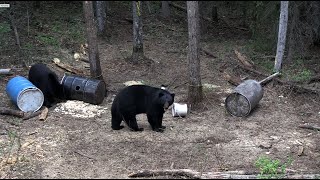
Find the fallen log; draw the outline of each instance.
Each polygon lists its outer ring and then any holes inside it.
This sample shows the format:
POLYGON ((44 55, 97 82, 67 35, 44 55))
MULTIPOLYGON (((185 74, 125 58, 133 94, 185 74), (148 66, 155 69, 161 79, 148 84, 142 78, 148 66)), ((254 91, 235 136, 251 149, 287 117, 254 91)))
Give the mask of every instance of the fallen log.
POLYGON ((10 115, 15 116, 21 118, 23 118, 23 120, 27 120, 34 117, 39 115, 41 112, 42 111, 32 112, 24 112, 20 110, 16 110, 3 107, 1 107, 0 110, 0 114, 6 115, 10 115))
POLYGON ((3 75, 11 75, 14 73, 10 70, 12 69, 0 69, 0 74, 3 75))
POLYGON ((69 65, 65 64, 61 62, 56 57, 53 61, 55 65, 74 74, 78 74, 79 75, 84 74, 82 70, 77 69, 69 65))
MULTIPOLYGON (((250 172, 242 171, 236 171, 214 172, 199 172, 189 169, 165 169, 163 170, 142 170, 135 172, 129 174, 128 177, 132 178, 141 177, 165 176, 182 176, 191 178, 196 179, 257 179, 261 177, 260 173, 252 174, 250 172)), ((320 174, 276 174, 279 176, 286 179, 295 179, 299 178, 304 179, 312 179, 316 178, 320 176, 320 174)), ((275 177, 275 175, 271 176, 273 175, 268 176, 267 174, 264 176, 269 177, 275 177)))
POLYGON ((16 116, 21 118, 24 117, 24 113, 23 111, 15 110, 3 107, 1 107, 0 110, 0 114, 7 115, 11 115, 16 116))
POLYGON ((242 55, 239 51, 235 50, 234 51, 235 53, 240 63, 241 63, 245 66, 250 67, 248 68, 253 68, 253 63, 248 61, 248 58, 244 55, 242 55))
POLYGON ((224 71, 223 74, 224 79, 230 83, 235 86, 237 86, 242 82, 241 78, 233 75, 231 75, 224 71))

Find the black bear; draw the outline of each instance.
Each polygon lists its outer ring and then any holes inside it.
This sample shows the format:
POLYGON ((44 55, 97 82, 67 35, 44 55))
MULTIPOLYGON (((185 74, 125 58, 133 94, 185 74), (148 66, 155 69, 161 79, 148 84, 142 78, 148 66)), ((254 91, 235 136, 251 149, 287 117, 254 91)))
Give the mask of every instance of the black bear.
POLYGON ((44 64, 40 63, 39 63, 32 65, 29 71, 28 77, 29 81, 33 83, 35 86, 41 90, 44 96, 44 101, 43 105, 49 108, 50 107, 59 100, 60 100, 64 99, 63 90, 63 88, 58 79, 57 75, 44 64))
POLYGON ((175 94, 171 93, 166 90, 158 88, 145 85, 131 85, 121 90, 116 96, 113 102, 111 109, 111 113, 112 117, 111 121, 113 130, 118 130, 124 128, 120 125, 123 119, 132 131, 143 131, 143 128, 139 128, 137 123, 136 116, 137 114, 146 113, 149 123, 154 131, 159 132, 163 132, 165 128, 162 124, 163 115, 166 110, 173 104, 175 94))

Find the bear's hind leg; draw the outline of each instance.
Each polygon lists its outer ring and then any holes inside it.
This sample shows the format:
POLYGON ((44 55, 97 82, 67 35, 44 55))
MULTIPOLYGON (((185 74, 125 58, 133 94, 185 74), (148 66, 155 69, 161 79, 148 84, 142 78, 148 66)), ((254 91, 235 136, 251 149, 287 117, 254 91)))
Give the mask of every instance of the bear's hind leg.
POLYGON ((136 131, 141 131, 145 130, 143 128, 139 128, 137 122, 135 115, 131 114, 127 115, 126 116, 125 114, 124 119, 126 123, 129 127, 131 130, 136 131))

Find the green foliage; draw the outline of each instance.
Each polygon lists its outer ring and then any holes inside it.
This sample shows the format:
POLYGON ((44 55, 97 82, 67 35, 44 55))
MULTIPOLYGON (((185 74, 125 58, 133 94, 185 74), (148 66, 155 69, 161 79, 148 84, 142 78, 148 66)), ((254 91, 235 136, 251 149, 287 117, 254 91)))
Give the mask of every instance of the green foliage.
POLYGON ((288 161, 286 163, 282 164, 281 163, 278 159, 274 160, 264 156, 258 158, 255 163, 255 166, 260 170, 259 179, 267 179, 276 178, 280 178, 284 177, 286 167, 292 163, 292 159, 288 157, 288 161))
POLYGON ((247 3, 247 8, 249 19, 249 28, 251 32, 253 41, 252 47, 257 51, 263 53, 267 53, 274 52, 276 46, 277 38, 279 13, 279 2, 275 1, 251 1, 247 3))
POLYGON ((312 75, 312 72, 311 71, 307 69, 303 69, 302 71, 298 73, 293 76, 293 80, 298 81, 306 81, 310 79, 312 75))
POLYGON ((28 49, 29 50, 33 49, 34 47, 35 46, 31 43, 28 42, 24 44, 24 48, 28 49))
POLYGON ((3 33, 7 33, 11 31, 10 24, 9 24, 6 22, 0 22, 0 35, 5 34, 3 33))
POLYGON ((303 82, 308 81, 314 74, 312 71, 305 67, 303 58, 297 57, 296 56, 293 60, 293 63, 288 67, 284 68, 285 70, 283 73, 284 75, 285 76, 294 81, 303 82), (289 69, 287 70, 285 69, 289 69))
POLYGON ((41 34, 37 36, 36 35, 36 40, 37 40, 42 44, 46 46, 51 45, 49 46, 59 47, 59 41, 54 37, 50 35, 41 34))

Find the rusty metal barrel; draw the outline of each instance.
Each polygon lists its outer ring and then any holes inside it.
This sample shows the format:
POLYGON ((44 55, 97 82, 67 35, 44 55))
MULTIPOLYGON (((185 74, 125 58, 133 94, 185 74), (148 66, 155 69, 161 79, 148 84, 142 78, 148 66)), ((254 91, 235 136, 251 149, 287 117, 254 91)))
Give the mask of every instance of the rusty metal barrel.
POLYGON ((266 82, 274 77, 279 75, 281 73, 277 72, 270 76, 258 82, 259 81, 253 80, 246 80, 242 83, 237 86, 234 90, 235 91, 226 97, 225 101, 225 105, 226 109, 231 115, 240 117, 244 117, 249 115, 250 113, 256 106, 262 98, 264 93, 262 86, 262 84, 266 82))
POLYGON ((75 100, 80 100, 88 103, 97 105, 102 103, 104 99, 106 91, 106 86, 104 82, 105 81, 89 78, 73 75, 66 75, 65 73, 61 81, 62 86, 63 84, 63 88, 64 94, 66 99, 75 100))
POLYGON ((258 103, 262 98, 263 96, 263 89, 259 82, 258 82, 254 80, 246 80, 234 89, 234 93, 232 93, 226 98, 225 102, 227 111, 232 115, 235 116, 242 117, 247 116, 250 112, 258 103))

